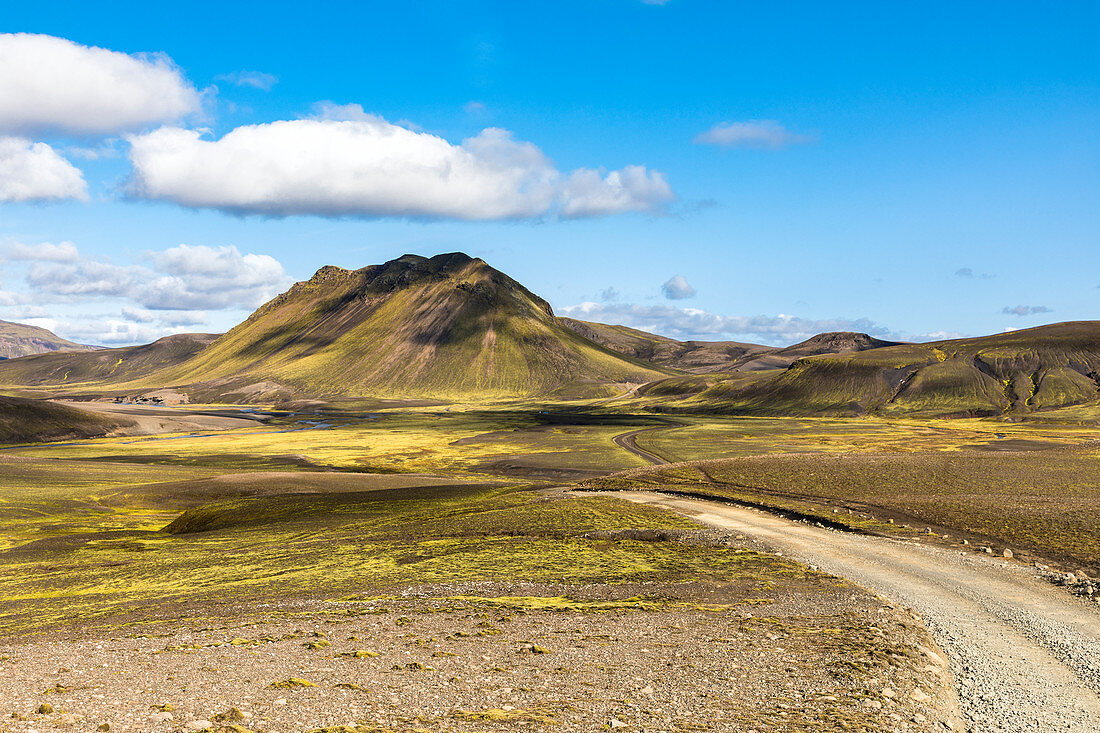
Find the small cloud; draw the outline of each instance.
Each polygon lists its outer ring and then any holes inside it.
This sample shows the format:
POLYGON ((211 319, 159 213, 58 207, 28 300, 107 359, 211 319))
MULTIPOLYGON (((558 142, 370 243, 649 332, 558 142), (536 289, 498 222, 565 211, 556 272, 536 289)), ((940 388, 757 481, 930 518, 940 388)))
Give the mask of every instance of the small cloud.
POLYGON ((73 243, 67 241, 55 244, 47 242, 36 244, 27 244, 10 239, 0 250, 0 260, 39 262, 74 262, 80 258, 79 252, 73 243))
POLYGON ((1002 314, 1014 315, 1020 317, 1037 314, 1049 313, 1053 311, 1045 306, 1031 306, 1019 305, 1014 307, 1007 306, 1002 309, 1002 314))
POLYGON ((956 277, 972 279, 972 278, 987 279, 991 279, 994 277, 987 273, 976 273, 972 268, 966 267, 957 269, 954 273, 956 277))
POLYGON ((120 157, 121 154, 117 144, 121 141, 117 138, 112 138, 94 146, 70 146, 65 148, 64 151, 69 157, 87 160, 112 159, 120 157))
POLYGON ((224 81, 235 85, 239 87, 249 87, 265 91, 269 90, 280 80, 274 75, 262 72, 254 71, 241 70, 230 73, 216 76, 215 79, 219 81, 224 81))
POLYGON ((675 300, 687 299, 695 296, 696 292, 694 289, 683 276, 678 275, 671 278, 663 284, 661 289, 666 299, 675 300))
POLYGON ((486 107, 484 103, 480 101, 472 100, 463 105, 463 109, 468 115, 477 116, 484 114, 486 111, 486 107))
POLYGON ((600 296, 602 302, 612 302, 620 300, 621 294, 617 289, 612 286, 610 286, 601 291, 600 296))
POLYGON ((814 143, 814 137, 789 131, 776 121, 770 120, 752 120, 748 121, 719 123, 707 131, 699 134, 693 139, 693 143, 715 145, 722 147, 738 147, 760 149, 781 149, 792 145, 814 143))

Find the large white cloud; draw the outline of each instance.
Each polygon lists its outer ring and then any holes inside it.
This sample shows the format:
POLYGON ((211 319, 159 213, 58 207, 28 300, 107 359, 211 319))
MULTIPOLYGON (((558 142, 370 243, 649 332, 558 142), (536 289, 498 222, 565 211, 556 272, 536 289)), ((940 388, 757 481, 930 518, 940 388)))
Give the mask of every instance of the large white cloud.
POLYGON ((201 97, 167 56, 152 54, 130 55, 102 48, 84 46, 62 38, 38 34, 0 34, 0 132, 19 134, 42 133, 58 131, 81 134, 108 134, 139 129, 154 124, 176 121, 201 109, 201 97))
POLYGON ((0 137, 0 202, 48 201, 73 198, 83 200, 87 199, 86 183, 81 172, 46 143, 34 142, 19 137, 0 137))
POLYGON ((663 175, 636 165, 604 174, 585 168, 563 176, 535 144, 515 140, 508 131, 492 127, 458 144, 363 113, 356 104, 345 107, 328 106, 319 117, 238 127, 218 139, 208 139, 203 131, 170 126, 129 138, 134 172, 130 192, 134 196, 172 201, 187 207, 213 208, 239 214, 439 218, 470 220, 521 219, 556 213, 569 217, 657 210, 674 197, 663 175))
POLYGON ((588 321, 625 326, 684 340, 692 339, 753 341, 771 345, 785 345, 801 341, 820 333, 835 331, 858 331, 881 337, 890 337, 888 330, 867 319, 807 319, 787 315, 769 316, 723 316, 698 309, 616 303, 601 303, 588 302, 559 309, 561 315, 588 321))

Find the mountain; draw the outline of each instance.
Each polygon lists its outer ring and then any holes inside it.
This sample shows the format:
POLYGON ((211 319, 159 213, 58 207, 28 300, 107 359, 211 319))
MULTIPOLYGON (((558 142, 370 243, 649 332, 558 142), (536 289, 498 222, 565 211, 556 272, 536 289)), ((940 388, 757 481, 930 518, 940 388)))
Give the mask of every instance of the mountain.
POLYGON ((0 384, 21 387, 62 386, 69 388, 123 383, 143 378, 157 371, 186 361, 218 338, 216 334, 179 334, 165 337, 147 345, 80 352, 57 352, 34 355, 0 362, 0 384))
POLYGON ((46 401, 0 396, 0 443, 21 443, 98 437, 131 425, 124 420, 46 401))
POLYGON ((95 351, 96 347, 78 344, 59 337, 46 329, 30 325, 10 322, 0 320, 0 359, 7 359, 42 353, 62 351, 95 351))
POLYGON ((750 371, 785 368, 801 357, 812 355, 861 351, 897 344, 895 342, 883 341, 861 333, 843 332, 823 333, 789 347, 774 347, 729 341, 680 341, 623 326, 608 325, 561 317, 560 321, 578 333, 614 351, 693 374, 704 374, 733 371, 750 371))
POLYGON ((991 336, 924 343, 887 345, 864 350, 800 357, 783 369, 738 374, 673 378, 649 385, 643 393, 664 403, 664 408, 751 414, 815 414, 848 415, 866 414, 949 415, 1022 415, 1038 411, 1081 405, 1100 405, 1100 321, 1056 324, 991 336))
POLYGON ((672 371, 605 349, 562 325, 547 302, 481 260, 455 252, 428 258, 409 254, 383 264, 352 271, 328 265, 257 310, 248 319, 185 362, 152 374, 143 382, 229 396, 236 400, 349 395, 447 397, 496 397, 542 395, 578 384, 641 383, 666 376, 672 371))

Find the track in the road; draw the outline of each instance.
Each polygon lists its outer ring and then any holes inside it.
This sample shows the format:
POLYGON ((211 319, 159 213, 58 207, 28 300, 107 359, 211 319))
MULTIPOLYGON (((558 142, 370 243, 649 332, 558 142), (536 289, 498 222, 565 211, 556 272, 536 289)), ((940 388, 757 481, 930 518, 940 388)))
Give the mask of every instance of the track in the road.
POLYGON ((632 431, 615 436, 611 439, 615 444, 627 451, 638 456, 655 465, 664 465, 670 462, 657 454, 637 446, 636 438, 639 434, 647 432, 666 430, 685 426, 683 423, 668 420, 666 424, 632 431))
POLYGON ((727 504, 651 493, 618 494, 635 501, 665 506, 709 525, 736 531, 799 561, 811 563, 832 574, 845 577, 921 614, 940 646, 950 654, 963 712, 975 733, 1055 732, 1094 733, 1100 730, 1100 609, 1041 581, 1025 566, 922 544, 834 531, 727 504))

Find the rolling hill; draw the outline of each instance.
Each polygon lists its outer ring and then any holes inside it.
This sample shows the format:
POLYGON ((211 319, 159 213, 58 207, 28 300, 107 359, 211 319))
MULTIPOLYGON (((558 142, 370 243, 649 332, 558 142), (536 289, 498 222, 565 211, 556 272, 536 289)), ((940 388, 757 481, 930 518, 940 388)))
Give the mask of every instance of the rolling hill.
POLYGON ((72 342, 62 338, 44 328, 0 320, 0 359, 10 359, 29 355, 53 352, 91 351, 97 348, 72 342))
POLYGON ((77 387, 87 385, 99 386, 124 383, 143 378, 164 368, 186 361, 214 341, 219 336, 215 334, 179 334, 165 337, 147 345, 80 352, 56 352, 39 354, 0 362, 0 384, 16 387, 39 387, 50 386, 77 387))
POLYGON ((503 273, 460 252, 428 258, 412 255, 354 271, 328 266, 258 309, 245 321, 184 362, 155 372, 140 380, 147 386, 176 387, 209 397, 227 397, 238 401, 286 399, 307 396, 498 397, 542 395, 576 384, 642 383, 668 375, 672 371, 615 353, 562 326, 546 302, 503 273))
POLYGON ((1096 405, 1100 396, 1100 321, 1056 324, 985 337, 912 344, 885 345, 864 350, 800 357, 785 368, 751 373, 673 378, 649 385, 644 394, 663 400, 665 408, 751 414, 801 414, 1018 415, 1078 405, 1096 405))
POLYGON ((877 339, 866 334, 850 332, 833 332, 816 335, 800 343, 787 347, 774 347, 730 341, 680 341, 623 326, 608 325, 561 317, 561 322, 578 333, 614 351, 693 374, 704 374, 734 371, 752 371, 785 368, 800 358, 813 355, 862 351, 898 344, 877 339))
POLYGON ((128 421, 116 417, 97 414, 87 411, 46 401, 0 396, 0 443, 22 443, 86 438, 103 436, 131 425, 128 421))

